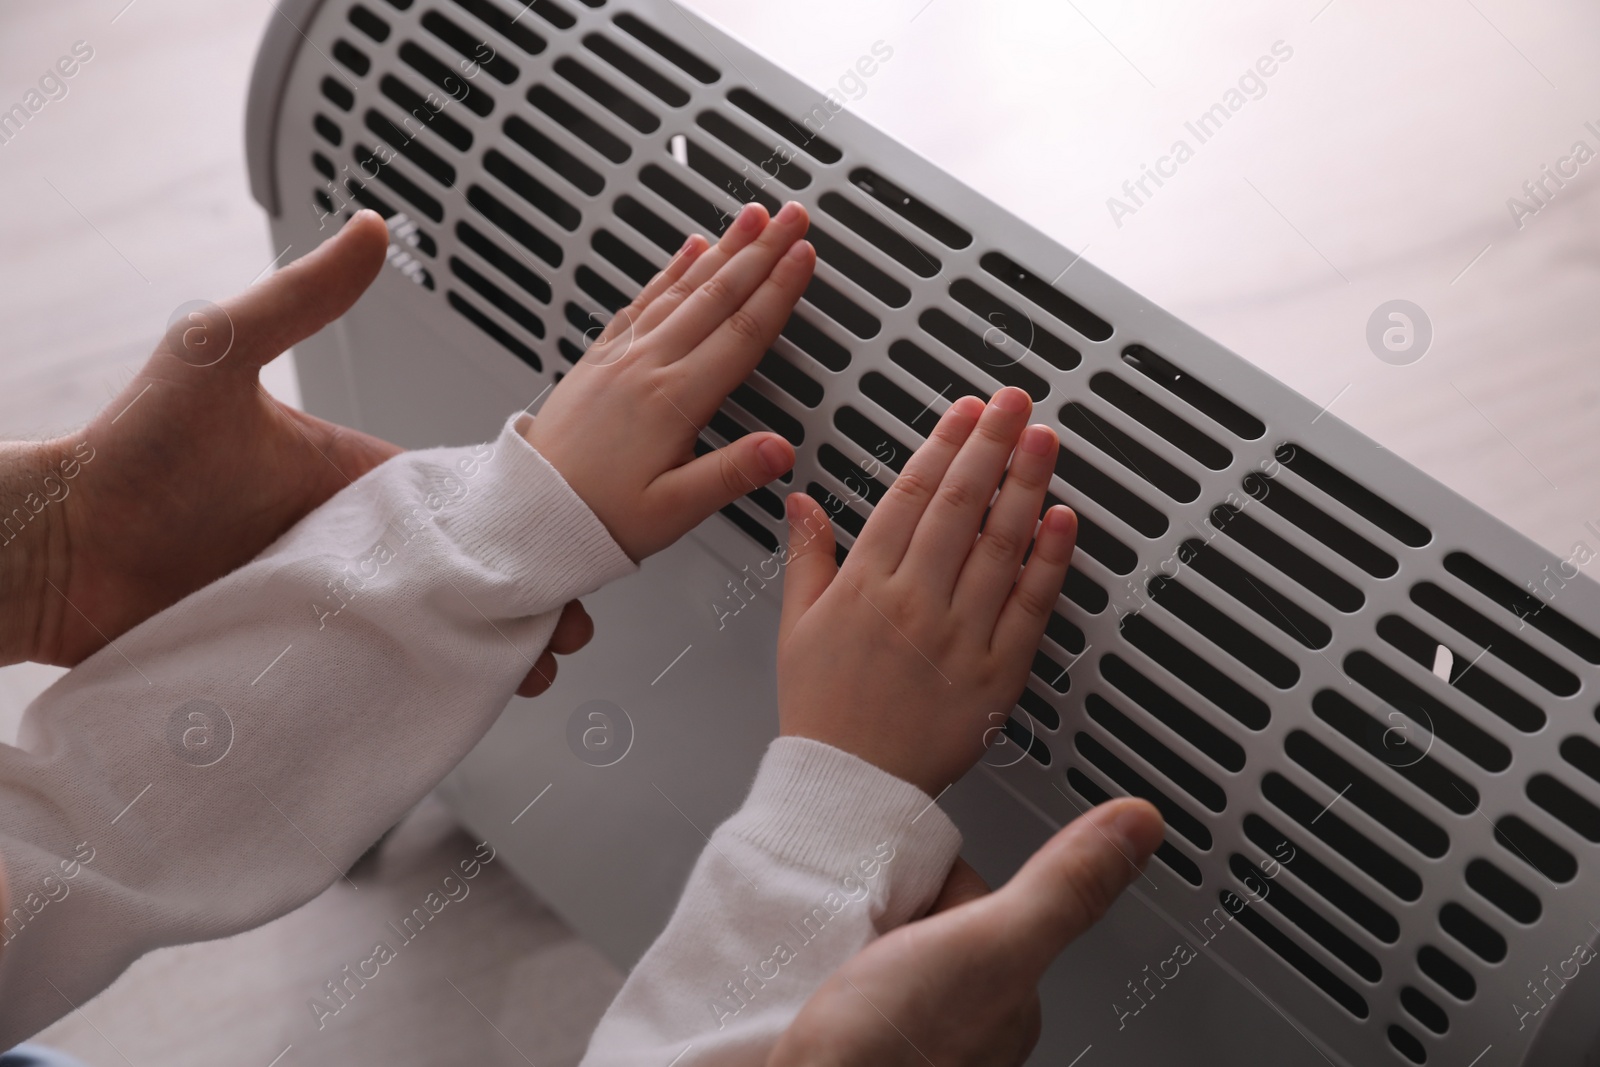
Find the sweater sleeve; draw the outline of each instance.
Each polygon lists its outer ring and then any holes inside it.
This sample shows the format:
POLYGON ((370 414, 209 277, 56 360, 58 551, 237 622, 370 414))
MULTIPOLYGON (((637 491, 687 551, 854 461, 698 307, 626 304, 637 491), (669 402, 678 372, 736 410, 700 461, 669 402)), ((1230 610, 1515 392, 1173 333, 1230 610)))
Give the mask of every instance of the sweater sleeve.
POLYGON ((405 453, 374 470, 307 517, 249 564, 141 624, 69 672, 27 709, 18 747, 0 746, 0 851, 10 896, 0 957, 0 1049, 38 1031, 108 985, 138 956, 157 947, 225 936, 281 916, 323 891, 453 767, 487 731, 547 643, 565 602, 634 570, 634 565, 562 477, 519 436, 525 415, 513 417, 493 444, 405 453))
POLYGON ((597 1029, 581 1067, 745 1067, 763 1062, 806 1000, 834 970, 873 939, 918 916, 932 904, 959 851, 961 838, 953 823, 923 791, 841 750, 805 738, 780 738, 769 747, 744 806, 714 832, 693 870, 678 906, 662 935, 640 960, 597 1029))

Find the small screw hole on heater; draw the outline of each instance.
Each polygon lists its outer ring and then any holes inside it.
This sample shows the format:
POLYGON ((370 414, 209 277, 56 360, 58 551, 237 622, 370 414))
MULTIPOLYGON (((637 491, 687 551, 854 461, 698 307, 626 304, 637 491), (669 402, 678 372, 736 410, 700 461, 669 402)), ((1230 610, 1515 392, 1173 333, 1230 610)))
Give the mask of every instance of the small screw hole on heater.
POLYGON ((1100 658, 1099 671, 1104 678, 1153 717, 1189 743, 1224 769, 1237 773, 1245 768, 1246 759, 1243 747, 1135 669, 1118 655, 1108 653, 1100 658))
MULTIPOLYGON (((1155 857, 1191 886, 1199 887, 1202 883, 1202 874, 1197 864, 1170 842, 1164 840, 1155 850, 1155 857)), ((1068 768, 1067 773, 1068 785, 1093 805, 1100 805, 1113 797, 1076 768, 1068 768)))

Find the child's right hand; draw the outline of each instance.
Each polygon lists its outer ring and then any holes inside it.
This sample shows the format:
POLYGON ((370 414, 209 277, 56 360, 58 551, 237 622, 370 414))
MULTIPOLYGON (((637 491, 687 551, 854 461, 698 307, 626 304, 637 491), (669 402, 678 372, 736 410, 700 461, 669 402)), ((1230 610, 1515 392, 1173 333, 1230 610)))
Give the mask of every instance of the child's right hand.
POLYGON ((935 796, 974 764, 1018 698, 1067 570, 1075 541, 1076 517, 1066 506, 1054 507, 1038 522, 1059 444, 1052 429, 1027 423, 1032 403, 1021 389, 1004 388, 986 406, 972 396, 955 401, 876 506, 842 568, 838 568, 828 515, 803 493, 789 496, 790 541, 777 655, 781 733, 809 737, 851 753, 935 796))
POLYGON ((747 205, 714 248, 694 234, 666 268, 616 317, 552 393, 524 435, 587 504, 635 562, 665 548, 717 510, 790 469, 796 453, 788 441, 772 432, 752 433, 712 453, 695 458, 694 440, 724 400, 750 373, 775 340, 811 279, 816 253, 803 238, 810 224, 804 207, 791 202, 772 219, 758 205, 747 205))

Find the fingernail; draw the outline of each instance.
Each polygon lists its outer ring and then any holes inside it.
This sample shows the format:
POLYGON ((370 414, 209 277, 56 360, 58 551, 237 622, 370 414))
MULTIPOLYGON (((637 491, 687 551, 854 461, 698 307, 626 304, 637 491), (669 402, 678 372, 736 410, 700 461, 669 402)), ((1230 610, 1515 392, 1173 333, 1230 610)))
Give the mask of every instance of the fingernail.
POLYGON ((1024 432, 1018 445, 1019 451, 1031 454, 1041 455, 1048 454, 1054 446, 1055 441, 1053 432, 1045 426, 1039 425, 1028 426, 1024 432))
POLYGON ((991 401, 991 405, 997 410, 1009 414, 1023 413, 1030 409, 1031 403, 1026 393, 1018 389, 1009 387, 998 392, 991 401))
POLYGON ((795 220, 799 214, 801 209, 799 204, 793 201, 789 201, 784 204, 774 220, 781 223, 784 223, 795 220))
POLYGON ((769 473, 775 476, 783 473, 789 469, 791 465, 790 453, 785 444, 770 438, 761 442, 757 447, 757 451, 769 473))
POLYGON ((1058 505, 1050 508, 1047 512, 1044 519, 1044 526, 1055 532, 1064 533, 1068 531, 1072 524, 1073 514, 1070 508, 1062 505, 1058 505))
POLYGON ((696 242, 696 235, 692 234, 686 238, 683 244, 673 257, 675 259, 682 257, 689 252, 696 242))
POLYGON ((1108 828, 1125 844, 1128 857, 1141 864, 1159 845, 1161 840, 1159 820, 1152 820, 1144 805, 1125 803, 1119 804, 1108 828))
POLYGON ((742 208, 734 225, 745 228, 751 228, 760 225, 759 217, 765 215, 765 210, 755 203, 749 203, 742 208))
POLYGON ((787 258, 799 263, 808 261, 812 253, 812 246, 808 241, 802 240, 794 243, 786 254, 787 258))

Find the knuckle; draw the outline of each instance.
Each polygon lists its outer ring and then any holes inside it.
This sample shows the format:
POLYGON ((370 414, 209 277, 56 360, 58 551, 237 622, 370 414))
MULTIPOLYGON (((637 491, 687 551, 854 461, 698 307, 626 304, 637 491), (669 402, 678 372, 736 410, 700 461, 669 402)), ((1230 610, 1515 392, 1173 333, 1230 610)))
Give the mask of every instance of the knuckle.
POLYGON ((1021 540, 1014 531, 1002 527, 984 532, 981 542, 984 549, 992 559, 1001 562, 1014 560, 1020 556, 1023 546, 1021 540))
POLYGON ((755 488, 746 477, 728 452, 724 451, 721 455, 719 466, 720 476, 728 496, 736 498, 745 494, 755 488))
POLYGON ((684 278, 680 278, 667 288, 661 297, 670 304, 677 304, 685 301, 696 288, 684 278))
POLYGON ((1056 595, 1050 590, 1024 584, 1017 586, 1015 593, 1017 603, 1030 617, 1043 618, 1055 608, 1056 595))
POLYGON ((726 327, 734 336, 745 340, 754 341, 761 340, 765 332, 756 317, 742 308, 732 313, 726 320, 726 327))
POLYGON ((976 495, 971 486, 960 479, 952 479, 943 483, 938 490, 938 495, 942 504, 953 510, 964 510, 973 504, 976 499, 976 495))
POLYGON ((700 287, 700 292, 705 299, 715 303, 722 303, 728 301, 733 295, 729 282, 719 274, 712 277, 704 282, 700 287))
POLYGON ((931 494, 934 488, 916 471, 908 470, 898 475, 889 488, 888 493, 902 496, 914 501, 925 501, 931 494))

